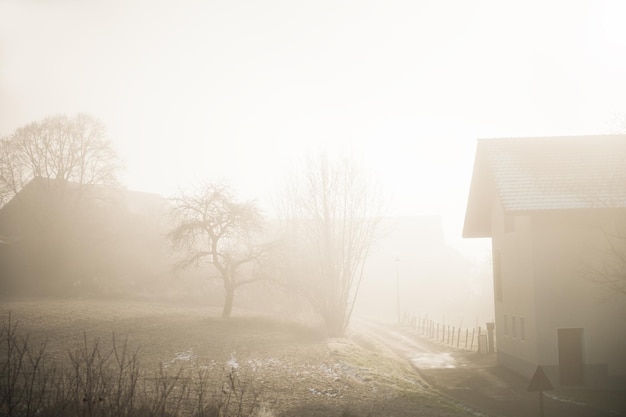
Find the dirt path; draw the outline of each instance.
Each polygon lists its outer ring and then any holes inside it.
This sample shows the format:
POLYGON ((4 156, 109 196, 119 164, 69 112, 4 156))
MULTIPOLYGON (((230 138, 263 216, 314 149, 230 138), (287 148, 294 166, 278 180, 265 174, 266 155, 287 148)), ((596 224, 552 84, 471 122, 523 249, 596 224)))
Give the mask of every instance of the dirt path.
MULTIPOLYGON (((395 327, 362 320, 355 320, 352 327, 356 338, 360 337, 385 346, 390 351, 407 360, 428 385, 453 401, 464 406, 472 414, 482 416, 534 417, 540 415, 539 393, 527 391, 528 381, 514 373, 497 366, 495 355, 488 355, 448 348, 395 327)), ((581 401, 579 398, 582 393, 557 390, 544 393, 544 416, 583 417, 613 417, 626 415, 626 395, 612 392, 584 392, 586 396, 599 395, 592 401, 581 401)))
POLYGON ((352 322, 354 331, 359 332, 383 344, 388 348, 405 359, 408 359, 413 366, 418 369, 447 368, 455 368, 468 365, 467 361, 460 361, 461 358, 457 358, 447 351, 442 351, 439 347, 418 338, 412 337, 389 326, 370 321, 356 319, 352 322))

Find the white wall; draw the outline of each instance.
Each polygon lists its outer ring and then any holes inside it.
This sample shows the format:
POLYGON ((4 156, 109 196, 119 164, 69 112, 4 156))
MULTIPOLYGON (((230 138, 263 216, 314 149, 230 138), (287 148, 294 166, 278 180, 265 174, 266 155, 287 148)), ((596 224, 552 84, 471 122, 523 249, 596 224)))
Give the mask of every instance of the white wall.
POLYGON ((622 324, 626 314, 626 296, 613 294, 602 286, 590 280, 591 274, 585 265, 592 263, 598 264, 605 255, 598 247, 603 240, 598 225, 603 216, 590 216, 584 213, 556 214, 536 216, 533 226, 535 237, 536 282, 537 314, 540 326, 539 360, 543 363, 558 365, 557 332, 558 328, 584 328, 584 363, 590 366, 608 366, 608 376, 626 375, 626 327, 622 324))
POLYGON ((505 215, 499 200, 495 200, 492 212, 492 230, 494 267, 499 251, 501 273, 502 299, 498 300, 497 294, 495 294, 496 330, 498 358, 500 363, 525 376, 531 376, 535 369, 537 362, 536 339, 536 320, 534 298, 534 264, 531 234, 532 230, 530 216, 505 215))

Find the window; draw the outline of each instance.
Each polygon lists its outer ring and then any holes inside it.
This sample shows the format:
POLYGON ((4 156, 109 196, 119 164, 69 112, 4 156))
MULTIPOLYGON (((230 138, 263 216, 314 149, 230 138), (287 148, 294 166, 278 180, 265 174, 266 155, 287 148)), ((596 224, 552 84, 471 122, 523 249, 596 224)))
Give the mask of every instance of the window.
POLYGON ((512 316, 511 331, 512 329, 512 337, 515 338, 517 337, 517 318, 514 316, 512 316))
POLYGON ((494 288, 495 296, 497 301, 503 301, 502 287, 501 266, 501 255, 499 250, 495 250, 493 254, 493 268, 494 284, 494 288))
POLYGON ((521 317, 520 316, 519 321, 520 338, 523 342, 525 339, 525 321, 523 317, 521 317))

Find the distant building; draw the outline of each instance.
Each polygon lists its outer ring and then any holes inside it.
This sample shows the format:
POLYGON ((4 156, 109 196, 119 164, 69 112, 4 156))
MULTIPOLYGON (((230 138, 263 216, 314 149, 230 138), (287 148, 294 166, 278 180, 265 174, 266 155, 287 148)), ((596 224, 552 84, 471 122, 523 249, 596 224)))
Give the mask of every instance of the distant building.
POLYGON ((565 137, 493 139, 479 139, 477 149, 463 233, 465 238, 492 237, 492 246, 498 363, 530 378, 538 366, 542 367, 554 385, 583 386, 626 386, 626 294, 623 290, 626 284, 626 134, 565 137))
POLYGON ((484 277, 475 275, 476 269, 472 263, 445 242, 440 217, 432 215, 417 216, 386 217, 381 220, 376 237, 366 262, 354 314, 396 322, 399 314, 431 319, 441 323, 471 328, 478 322, 493 319, 492 291, 484 277))
POLYGON ((134 293, 150 288, 157 288, 165 275, 170 273, 170 249, 165 237, 167 231, 169 207, 166 199, 157 195, 98 185, 82 185, 62 180, 37 177, 24 186, 12 199, 0 209, 0 235, 6 243, 0 246, 0 292, 4 297, 42 295, 66 296, 91 294, 96 295, 116 295, 134 293))

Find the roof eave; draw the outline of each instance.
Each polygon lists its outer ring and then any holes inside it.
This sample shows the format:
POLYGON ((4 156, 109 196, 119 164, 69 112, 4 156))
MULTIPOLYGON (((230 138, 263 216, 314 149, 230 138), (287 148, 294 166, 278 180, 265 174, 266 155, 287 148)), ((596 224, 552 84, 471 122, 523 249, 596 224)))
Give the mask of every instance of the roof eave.
POLYGON ((479 145, 477 147, 472 176, 468 198, 462 235, 463 238, 478 238, 491 237, 491 214, 493 199, 495 195, 495 185, 489 174, 486 158, 479 145))

